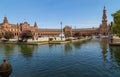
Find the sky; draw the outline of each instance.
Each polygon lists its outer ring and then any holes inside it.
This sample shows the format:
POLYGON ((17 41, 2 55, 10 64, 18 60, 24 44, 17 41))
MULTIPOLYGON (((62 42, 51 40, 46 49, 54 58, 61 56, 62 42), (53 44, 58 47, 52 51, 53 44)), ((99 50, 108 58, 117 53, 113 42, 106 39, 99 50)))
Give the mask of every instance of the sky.
POLYGON ((37 23, 40 29, 41 28, 61 28, 60 22, 64 23, 62 24, 63 26, 68 25, 72 27, 73 28, 86 28, 99 27, 99 26, 101 23, 103 13, 103 9, 105 5, 106 6, 107 14, 108 23, 109 23, 114 20, 113 19, 111 15, 112 14, 116 12, 118 10, 120 10, 120 0, 0 0, 0 23, 3 22, 3 19, 5 15, 8 19, 9 23, 15 24, 25 22, 23 21, 27 21, 31 26, 34 25, 34 22, 38 22, 37 23))

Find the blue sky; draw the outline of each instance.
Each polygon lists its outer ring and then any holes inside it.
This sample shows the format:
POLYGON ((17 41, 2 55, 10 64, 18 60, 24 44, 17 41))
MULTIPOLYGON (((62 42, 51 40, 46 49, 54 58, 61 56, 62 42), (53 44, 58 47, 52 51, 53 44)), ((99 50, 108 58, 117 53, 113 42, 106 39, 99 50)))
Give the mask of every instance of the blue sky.
POLYGON ((120 0, 0 0, 0 22, 2 22, 5 15, 8 18, 9 22, 14 24, 19 23, 26 21, 32 25, 33 25, 35 21, 36 21, 39 26, 39 28, 60 28, 60 24, 61 20, 63 22, 63 26, 66 25, 70 25, 74 28, 76 25, 76 28, 85 28, 90 27, 88 28, 95 27, 99 27, 99 25, 101 22, 101 20, 103 12, 103 7, 106 6, 108 19, 108 23, 110 23, 112 20, 111 14, 118 10, 120 10, 120 0))

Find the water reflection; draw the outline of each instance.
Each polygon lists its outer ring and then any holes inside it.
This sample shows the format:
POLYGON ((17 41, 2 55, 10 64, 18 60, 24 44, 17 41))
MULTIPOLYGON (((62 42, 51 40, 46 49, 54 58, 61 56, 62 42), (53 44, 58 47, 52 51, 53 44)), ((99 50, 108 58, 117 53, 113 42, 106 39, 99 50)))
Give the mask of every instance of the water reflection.
POLYGON ((14 50, 15 46, 14 44, 5 44, 3 45, 2 46, 4 51, 4 55, 8 58, 12 55, 14 50))
POLYGON ((102 39, 101 41, 97 40, 93 40, 84 42, 77 42, 64 44, 54 45, 56 44, 48 45, 42 45, 35 46, 37 45, 9 45, 1 44, 0 47, 0 61, 5 55, 3 54, 8 54, 12 55, 9 59, 9 60, 13 65, 13 72, 11 75, 11 77, 23 77, 21 76, 30 77, 71 77, 75 77, 73 76, 80 77, 119 77, 120 75, 120 46, 118 47, 108 46, 107 41, 108 40, 102 39), (35 52, 37 48, 38 52, 35 52), (50 51, 56 51, 51 53, 50 51), (27 59, 27 60, 24 59, 28 58, 27 59), (67 57, 66 55, 67 53, 67 57), (109 48, 111 49, 108 49, 109 48))
POLYGON ((106 53, 109 51, 107 51, 108 45, 107 47, 108 44, 107 39, 101 39, 100 42, 100 44, 102 51, 104 61, 108 60, 106 59, 107 57, 106 53))
POLYGON ((107 48, 108 42, 107 44, 107 39, 102 39, 101 38, 100 45, 102 49, 103 54, 106 54, 107 52, 107 48))
POLYGON ((20 46, 20 51, 23 55, 23 56, 27 58, 32 56, 34 49, 35 51, 36 46, 34 45, 20 45, 19 48, 20 46))
MULTIPOLYGON (((4 53, 5 56, 4 56, 6 59, 12 56, 12 54, 16 51, 18 51, 22 53, 24 57, 31 57, 33 53, 37 47, 38 46, 32 45, 22 45, 8 44, 2 44, 4 45, 0 45, 1 49, 1 51, 4 51, 3 53, 4 53)), ((1 53, 2 53, 2 52, 1 52, 1 53)))
POLYGON ((65 52, 68 53, 72 51, 72 47, 71 43, 68 43, 64 45, 65 52))
POLYGON ((120 46, 110 46, 110 50, 112 57, 113 58, 114 58, 115 62, 117 62, 117 63, 120 67, 120 46), (113 57, 113 56, 114 56, 114 57, 113 57))
POLYGON ((102 50, 103 60, 107 62, 107 63, 111 63, 111 67, 115 67, 116 66, 112 63, 116 62, 118 66, 119 65, 120 67, 120 46, 109 46, 109 53, 108 50, 108 40, 106 39, 101 39, 100 44, 102 50))
POLYGON ((77 49, 80 49, 81 42, 79 41, 77 42, 73 42, 73 46, 77 49))
POLYGON ((55 44, 50 44, 48 45, 51 50, 55 45, 56 47, 56 44, 55 44))

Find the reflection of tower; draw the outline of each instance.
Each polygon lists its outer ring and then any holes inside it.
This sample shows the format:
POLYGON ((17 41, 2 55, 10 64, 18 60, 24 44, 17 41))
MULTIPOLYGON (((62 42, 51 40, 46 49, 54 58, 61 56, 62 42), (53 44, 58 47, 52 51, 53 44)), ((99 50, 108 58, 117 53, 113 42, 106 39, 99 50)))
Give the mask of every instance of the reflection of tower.
POLYGON ((105 61, 107 57, 106 53, 108 52, 107 49, 107 39, 101 39, 100 45, 102 50, 103 57, 104 61, 105 61))
POLYGON ((107 17, 106 12, 106 8, 104 6, 102 19, 102 24, 100 24, 100 34, 102 35, 106 35, 104 36, 108 35, 109 28, 107 24, 107 17))

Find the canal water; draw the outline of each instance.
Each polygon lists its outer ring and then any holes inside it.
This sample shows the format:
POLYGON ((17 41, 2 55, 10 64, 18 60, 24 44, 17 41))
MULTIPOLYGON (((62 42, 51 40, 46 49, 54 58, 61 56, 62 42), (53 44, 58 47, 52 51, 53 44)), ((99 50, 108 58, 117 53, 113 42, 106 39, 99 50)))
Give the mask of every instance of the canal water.
POLYGON ((12 65, 13 69, 12 75, 11 73, 10 77, 120 77, 120 46, 114 47, 108 45, 106 39, 100 39, 102 40, 97 39, 93 39, 88 41, 82 42, 77 42, 64 44, 58 45, 60 44, 54 45, 20 45, 4 44, 0 44, 0 64, 1 64, 3 59, 7 59, 12 65))

